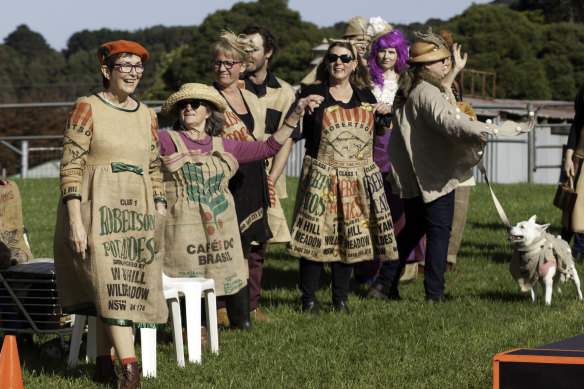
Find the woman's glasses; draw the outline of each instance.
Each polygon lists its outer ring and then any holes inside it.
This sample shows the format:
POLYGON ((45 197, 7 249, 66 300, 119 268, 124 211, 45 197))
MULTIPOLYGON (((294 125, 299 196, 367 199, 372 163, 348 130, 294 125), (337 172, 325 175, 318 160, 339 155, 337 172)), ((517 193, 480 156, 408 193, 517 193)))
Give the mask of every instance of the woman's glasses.
POLYGON ((224 61, 214 60, 216 61, 212 61, 212 63, 215 69, 220 69, 222 64, 227 70, 233 69, 231 68, 236 64, 242 63, 243 62, 233 61, 224 61))
POLYGON ((181 110, 185 109, 189 104, 192 110, 194 110, 199 108, 202 103, 202 101, 198 99, 188 99, 184 100, 181 100, 177 102, 177 107, 181 110))
POLYGON ((130 73, 133 69, 139 74, 143 73, 144 69, 144 65, 140 63, 135 65, 128 63, 119 63, 121 64, 117 64, 113 65, 113 66, 118 68, 119 72, 124 73, 130 73))
POLYGON ((336 63, 338 58, 340 58, 342 63, 348 63, 353 60, 353 57, 351 55, 347 54, 338 55, 336 54, 332 54, 328 53, 326 57, 329 63, 336 63))

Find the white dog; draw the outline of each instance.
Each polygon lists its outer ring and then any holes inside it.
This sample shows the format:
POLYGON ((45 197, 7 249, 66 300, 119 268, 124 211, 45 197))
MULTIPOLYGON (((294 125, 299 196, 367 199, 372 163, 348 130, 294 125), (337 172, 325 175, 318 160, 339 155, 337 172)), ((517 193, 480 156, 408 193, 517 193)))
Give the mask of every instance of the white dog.
POLYGON ((534 215, 527 221, 520 222, 515 226, 509 228, 509 241, 515 245, 509 271, 516 280, 522 291, 530 291, 534 303, 537 299, 537 281, 542 282, 545 304, 551 304, 552 288, 561 294, 558 281, 566 282, 568 279, 572 279, 577 289, 578 298, 582 301, 582 294, 578 274, 573 261, 569 244, 558 236, 557 238, 545 232, 550 224, 540 225, 536 224, 536 216, 534 215))

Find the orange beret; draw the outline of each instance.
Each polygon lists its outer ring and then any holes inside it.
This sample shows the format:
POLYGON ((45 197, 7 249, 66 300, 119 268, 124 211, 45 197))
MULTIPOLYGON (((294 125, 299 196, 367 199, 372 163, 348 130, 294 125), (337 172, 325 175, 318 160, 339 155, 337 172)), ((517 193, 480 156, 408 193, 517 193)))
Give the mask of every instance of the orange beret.
POLYGON ((135 42, 123 40, 115 41, 103 44, 97 49, 97 55, 99 62, 103 65, 105 64, 105 60, 112 55, 120 53, 129 53, 134 54, 141 57, 142 63, 145 64, 149 58, 149 54, 147 50, 139 44, 135 42))

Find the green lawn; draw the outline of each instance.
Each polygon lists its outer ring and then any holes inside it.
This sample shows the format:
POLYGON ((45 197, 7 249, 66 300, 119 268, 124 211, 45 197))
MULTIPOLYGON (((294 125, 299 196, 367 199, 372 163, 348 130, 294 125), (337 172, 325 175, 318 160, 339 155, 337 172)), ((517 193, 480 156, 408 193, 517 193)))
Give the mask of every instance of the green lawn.
MULTIPOLYGON (((299 277, 297 260, 288 256, 281 245, 270 247, 264 270, 262 310, 279 321, 272 324, 256 324, 250 333, 220 329, 220 355, 204 354, 202 365, 187 363, 186 368, 179 368, 173 360, 172 337, 169 328, 159 334, 158 361, 158 378, 143 380, 145 388, 492 388, 492 361, 495 354, 515 348, 534 347, 583 333, 582 303, 577 302, 573 284, 564 285, 564 295, 554 295, 551 307, 531 303, 529 293, 521 293, 507 270, 511 248, 486 186, 481 184, 472 189, 468 220, 457 264, 466 274, 446 273, 446 285, 449 301, 445 304, 431 305, 424 303, 423 276, 400 287, 403 302, 389 303, 366 298, 366 288, 356 283, 352 285, 349 301, 352 316, 331 312, 330 274, 323 277, 318 295, 322 314, 318 317, 301 313, 297 283, 299 277)), ((24 204, 24 219, 33 253, 38 257, 52 257, 52 238, 59 192, 57 179, 18 180, 24 204)), ((39 358, 39 345, 48 338, 36 339, 36 345, 19 348, 25 388, 75 388, 100 387, 92 383, 93 366, 81 362, 74 372, 66 372, 66 361, 39 358)), ((551 233, 559 234, 560 212, 551 205, 556 187, 550 185, 495 185, 494 189, 512 224, 536 214, 540 223, 552 223, 551 233)), ((293 203, 293 195, 284 204, 290 214, 293 203)), ((296 180, 290 179, 289 188, 295 188, 296 180)), ((577 264, 579 272, 584 275, 584 266, 577 264)))

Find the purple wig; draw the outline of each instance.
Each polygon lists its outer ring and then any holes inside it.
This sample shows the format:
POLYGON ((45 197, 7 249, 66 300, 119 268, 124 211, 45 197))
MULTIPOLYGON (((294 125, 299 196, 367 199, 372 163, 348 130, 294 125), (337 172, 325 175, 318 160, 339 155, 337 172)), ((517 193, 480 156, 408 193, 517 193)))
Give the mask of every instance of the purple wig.
POLYGON ((372 45, 368 59, 369 71, 372 77, 374 83, 383 87, 384 85, 383 71, 377 63, 376 59, 379 50, 383 50, 391 47, 396 49, 397 54, 397 58, 394 69, 397 74, 403 73, 408 67, 406 61, 408 58, 408 46, 410 42, 405 40, 400 30, 394 29, 389 33, 384 35, 376 40, 372 45))

